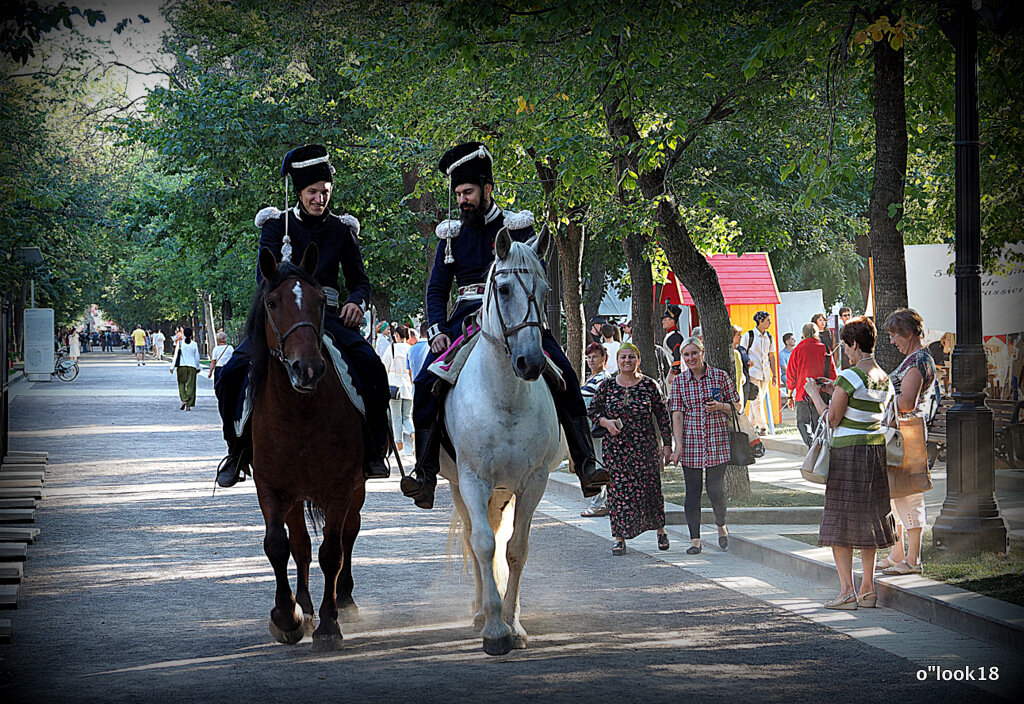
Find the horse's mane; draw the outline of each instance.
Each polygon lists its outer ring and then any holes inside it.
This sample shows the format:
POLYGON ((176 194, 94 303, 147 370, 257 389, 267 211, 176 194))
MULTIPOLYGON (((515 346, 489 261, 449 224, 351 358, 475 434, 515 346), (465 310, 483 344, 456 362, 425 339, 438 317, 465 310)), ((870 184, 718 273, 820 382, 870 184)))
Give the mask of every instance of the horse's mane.
MULTIPOLYGON (((546 273, 540 259, 534 251, 531 245, 534 238, 527 243, 512 241, 508 256, 501 263, 502 268, 529 268, 533 274, 546 279, 546 273)), ((497 258, 488 273, 487 283, 488 287, 492 280, 492 274, 499 264, 497 258)))
POLYGON ((248 340, 250 349, 249 353, 250 359, 249 381, 254 399, 258 393, 267 373, 269 354, 269 348, 266 342, 266 323, 264 303, 265 296, 290 278, 297 278, 315 287, 320 288, 319 284, 306 272, 300 267, 290 262, 279 262, 276 274, 272 280, 264 279, 259 285, 248 314, 245 326, 245 336, 248 340))

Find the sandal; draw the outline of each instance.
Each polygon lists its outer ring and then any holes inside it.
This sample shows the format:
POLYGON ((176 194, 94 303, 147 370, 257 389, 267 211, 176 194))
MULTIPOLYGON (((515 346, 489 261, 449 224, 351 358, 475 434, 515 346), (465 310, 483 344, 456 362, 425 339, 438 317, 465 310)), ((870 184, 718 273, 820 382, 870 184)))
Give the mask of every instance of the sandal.
POLYGON ((626 546, 625 541, 616 541, 611 551, 613 556, 623 556, 626 552, 626 546))
POLYGON ((876 570, 882 570, 890 568, 894 566, 899 563, 893 561, 889 557, 885 557, 876 563, 876 570))
POLYGON ((668 550, 670 546, 668 534, 658 534, 657 539, 658 548, 663 551, 668 550))
POLYGON ((844 595, 840 595, 823 603, 826 609, 840 610, 856 610, 858 606, 857 594, 854 592, 844 595))
POLYGON ((686 554, 693 555, 700 554, 702 549, 701 545, 692 545, 685 550, 686 554))
POLYGON ((877 595, 875 591, 871 591, 862 595, 858 594, 857 597, 857 604, 859 608, 875 608, 877 605, 877 595))
POLYGON ((921 574, 922 570, 922 567, 920 563, 913 565, 905 560, 888 568, 882 570, 883 574, 888 575, 898 575, 921 574))
POLYGON ((600 517, 609 515, 609 508, 606 505, 598 507, 591 506, 581 511, 580 515, 583 517, 600 517))

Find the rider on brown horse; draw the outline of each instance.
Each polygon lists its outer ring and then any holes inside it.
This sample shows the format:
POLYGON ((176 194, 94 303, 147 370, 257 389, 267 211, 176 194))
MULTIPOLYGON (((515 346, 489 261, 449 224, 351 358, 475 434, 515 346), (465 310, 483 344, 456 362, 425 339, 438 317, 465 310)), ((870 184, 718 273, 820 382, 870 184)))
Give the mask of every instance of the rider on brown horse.
MULTIPOLYGON (((314 278, 328 296, 323 328, 348 366, 356 389, 365 407, 364 430, 368 451, 365 456, 364 473, 367 478, 386 478, 390 473, 384 459, 389 438, 387 407, 390 398, 386 370, 373 349, 359 333, 359 326, 370 300, 370 283, 364 268, 358 241, 359 222, 350 215, 340 217, 327 211, 333 184, 333 168, 330 164, 326 148, 320 145, 307 145, 290 151, 283 160, 281 177, 291 176, 298 203, 284 213, 272 207, 262 210, 255 221, 262 230, 259 249, 269 249, 280 262, 285 227, 296 257, 300 258, 309 244, 315 243, 319 250, 319 261, 314 278), (347 298, 340 298, 339 271, 344 277, 347 298)), ((217 482, 222 488, 234 485, 252 460, 251 437, 244 409, 249 368, 248 343, 247 339, 241 343, 225 366, 215 387, 228 453, 218 469, 217 482)))

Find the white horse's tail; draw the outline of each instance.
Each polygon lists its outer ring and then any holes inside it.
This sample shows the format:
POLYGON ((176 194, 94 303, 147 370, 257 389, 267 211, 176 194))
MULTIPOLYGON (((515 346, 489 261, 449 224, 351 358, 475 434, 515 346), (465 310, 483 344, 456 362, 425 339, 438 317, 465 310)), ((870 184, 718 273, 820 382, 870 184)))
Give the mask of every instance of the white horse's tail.
MULTIPOLYGON (((489 507, 489 520, 495 536, 495 552, 492 567, 493 574, 500 595, 504 596, 508 582, 509 570, 506 556, 507 546, 513 532, 516 498, 513 494, 503 508, 497 506, 493 495, 489 507)), ((463 561, 463 567, 469 574, 471 549, 469 534, 464 530, 458 511, 452 510, 446 545, 446 555, 449 565, 457 542, 463 561)))

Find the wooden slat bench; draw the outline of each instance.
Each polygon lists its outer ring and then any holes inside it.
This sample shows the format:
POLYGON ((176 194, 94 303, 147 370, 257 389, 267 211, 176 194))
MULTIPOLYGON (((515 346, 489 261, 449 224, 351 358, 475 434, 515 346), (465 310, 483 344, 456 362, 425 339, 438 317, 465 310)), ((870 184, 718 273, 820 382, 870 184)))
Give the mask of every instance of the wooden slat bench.
MULTIPOLYGON (((998 399, 986 399, 986 405, 993 411, 994 431, 994 452, 996 457, 1011 468, 1024 466, 1024 413, 1024 402, 998 399)), ((947 426, 946 417, 948 411, 954 404, 952 397, 944 397, 940 402, 936 415, 929 426, 928 435, 929 461, 932 465, 936 458, 945 451, 947 426)))
POLYGON ((7 509, 34 509, 38 508, 38 502, 32 498, 0 498, 0 510, 7 509))

